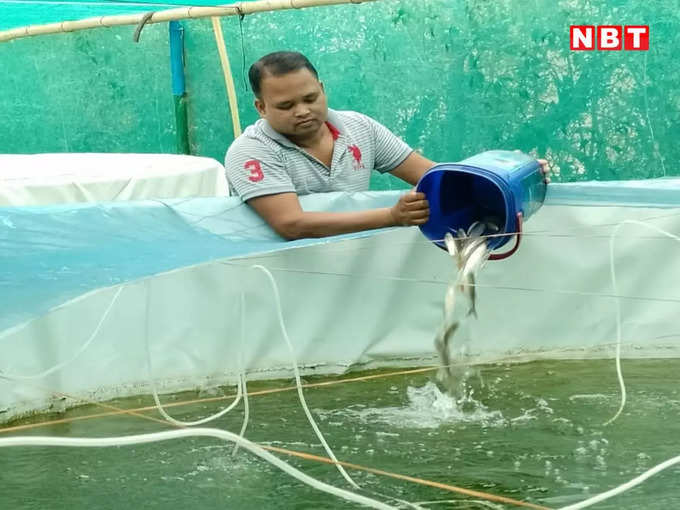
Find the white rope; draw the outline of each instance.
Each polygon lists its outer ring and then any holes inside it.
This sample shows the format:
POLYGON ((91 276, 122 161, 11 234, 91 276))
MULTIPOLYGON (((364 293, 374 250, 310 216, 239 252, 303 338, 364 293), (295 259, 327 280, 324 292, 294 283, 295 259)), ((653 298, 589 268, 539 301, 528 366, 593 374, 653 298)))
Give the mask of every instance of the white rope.
POLYGON ((365 506, 382 510, 397 510, 396 508, 372 499, 325 483, 315 479, 291 466, 257 445, 228 431, 209 428, 189 428, 153 433, 118 437, 96 438, 74 438, 33 436, 24 436, 5 438, 0 438, 0 447, 23 446, 53 446, 76 447, 103 447, 135 445, 188 437, 213 437, 235 443, 304 483, 316 489, 365 506))
POLYGON ((261 265, 253 265, 249 268, 262 270, 268 278, 271 284, 277 309, 277 313, 280 327, 285 342, 290 353, 298 395, 300 401, 307 418, 328 455, 336 464, 337 468, 350 485, 355 488, 359 488, 358 484, 349 476, 343 467, 338 462, 333 452, 328 444, 311 414, 305 400, 302 388, 302 384, 293 347, 288 335, 283 318, 280 296, 276 282, 270 271, 265 267, 261 265))
POLYGON ((27 375, 5 374, 0 371, 0 377, 11 380, 31 380, 43 378, 63 368, 74 361, 87 349, 97 336, 103 324, 117 300, 122 291, 125 287, 125 285, 121 285, 116 292, 91 335, 82 345, 78 351, 69 359, 35 375, 27 375))
MULTIPOLYGON (((616 352, 616 362, 617 376, 621 393, 621 400, 619 408, 614 416, 603 424, 607 426, 617 419, 625 407, 626 397, 626 389, 621 367, 621 309, 620 300, 617 296, 616 303, 616 333, 617 337, 616 352)), ((615 242, 618 233, 624 225, 638 225, 658 232, 669 238, 680 241, 680 237, 674 235, 654 225, 635 220, 624 220, 616 226, 610 237, 610 273, 614 295, 617 295, 617 288, 614 253, 615 242)))
POLYGON ((652 468, 635 478, 615 488, 578 503, 566 506, 559 509, 560 510, 577 510, 588 507, 629 490, 638 485, 652 476, 676 464, 680 463, 680 456, 677 456, 666 461, 652 468))
MULTIPOLYGON (((652 476, 680 462, 680 455, 661 463, 635 478, 610 490, 578 503, 563 507, 559 510, 580 510, 625 492, 640 484, 652 476)), ((610 272, 614 294, 617 294, 617 286, 614 254, 615 242, 619 231, 625 225, 635 225, 654 230, 669 238, 680 241, 680 237, 674 235, 654 225, 634 220, 624 220, 617 225, 610 237, 610 272)), ((617 330, 616 361, 617 375, 621 393, 621 402, 616 414, 603 425, 607 426, 618 418, 624 409, 626 401, 626 389, 621 368, 621 311, 620 300, 616 298, 616 322, 617 330)))
MULTIPOLYGON (((283 317, 280 295, 278 290, 278 286, 271 272, 265 267, 261 265, 251 265, 250 269, 260 269, 265 273, 271 284, 274 295, 279 323, 283 337, 291 356, 293 370, 295 375, 296 387, 301 405, 309 422, 328 455, 336 464, 336 466, 344 478, 356 489, 362 489, 349 475, 341 464, 339 464, 337 458, 325 439, 321 431, 313 418, 304 398, 303 390, 296 358, 292 344, 288 336, 283 317)), ((363 489, 363 490, 379 496, 391 499, 406 507, 422 510, 425 510, 416 504, 388 495, 383 494, 373 490, 363 489)), ((242 320, 242 325, 246 322, 242 320)))
MULTIPOLYGON (((240 432, 238 437, 244 438, 245 434, 249 421, 249 403, 247 389, 245 372, 240 375, 241 381, 241 385, 243 389, 244 411, 244 418, 240 432)), ((238 443, 236 443, 233 450, 232 455, 236 455, 238 448, 238 443)))
MULTIPOLYGON (((239 437, 243 438, 249 421, 249 404, 246 380, 246 374, 244 357, 244 353, 246 344, 245 331, 245 305, 245 294, 241 291, 240 298, 240 338, 241 342, 240 359, 241 382, 243 391, 244 405, 244 419, 239 437)), ((238 448, 238 443, 235 443, 232 455, 236 455, 238 448)))
POLYGON ((149 339, 149 327, 150 323, 149 318, 150 312, 149 308, 150 298, 150 279, 144 281, 146 293, 145 328, 145 344, 147 373, 152 389, 153 398, 157 409, 164 419, 173 424, 182 427, 190 427, 205 424, 223 416, 233 409, 239 403, 243 393, 243 377, 239 377, 237 384, 237 393, 233 402, 228 406, 222 410, 212 415, 202 419, 194 421, 186 422, 175 419, 166 412, 160 401, 155 381, 153 377, 149 339))

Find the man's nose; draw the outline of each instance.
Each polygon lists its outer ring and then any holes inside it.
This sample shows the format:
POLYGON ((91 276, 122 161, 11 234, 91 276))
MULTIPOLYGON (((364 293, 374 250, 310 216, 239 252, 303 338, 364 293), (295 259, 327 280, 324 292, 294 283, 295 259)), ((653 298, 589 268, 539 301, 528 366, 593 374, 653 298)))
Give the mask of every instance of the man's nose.
POLYGON ((310 114, 310 110, 308 106, 304 104, 299 104, 295 109, 295 116, 298 117, 305 117, 309 115, 310 114))

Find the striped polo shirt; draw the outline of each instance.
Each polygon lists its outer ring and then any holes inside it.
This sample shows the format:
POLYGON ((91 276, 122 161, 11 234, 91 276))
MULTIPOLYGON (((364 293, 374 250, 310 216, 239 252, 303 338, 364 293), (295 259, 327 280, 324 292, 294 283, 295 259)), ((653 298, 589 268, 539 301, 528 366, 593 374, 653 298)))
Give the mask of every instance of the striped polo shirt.
POLYGON ((279 133, 274 130, 264 118, 249 127, 232 144, 226 154, 225 163, 227 178, 232 189, 245 201, 259 196, 287 192, 295 192, 300 195, 323 192, 342 191, 352 192, 368 190, 371 171, 389 172, 402 163, 412 151, 410 147, 381 124, 367 116, 357 112, 329 110, 327 124, 334 138, 332 161, 330 168, 279 133))

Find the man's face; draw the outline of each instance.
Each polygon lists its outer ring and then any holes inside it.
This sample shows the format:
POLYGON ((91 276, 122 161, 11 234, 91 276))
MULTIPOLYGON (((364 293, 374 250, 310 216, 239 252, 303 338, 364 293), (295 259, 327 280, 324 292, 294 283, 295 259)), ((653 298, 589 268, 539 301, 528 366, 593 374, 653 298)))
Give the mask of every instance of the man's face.
POLYGON ((278 76, 265 74, 261 81, 260 88, 260 98, 256 99, 255 105, 261 116, 266 119, 277 132, 292 137, 305 137, 316 133, 327 119, 327 102, 323 86, 308 69, 304 68, 293 72, 278 76))

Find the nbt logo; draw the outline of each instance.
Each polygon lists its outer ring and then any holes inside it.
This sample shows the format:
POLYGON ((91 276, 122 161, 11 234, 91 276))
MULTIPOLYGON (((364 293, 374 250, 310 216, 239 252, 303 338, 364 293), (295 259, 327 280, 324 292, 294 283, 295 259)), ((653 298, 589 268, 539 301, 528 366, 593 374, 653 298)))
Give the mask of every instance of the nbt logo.
POLYGON ((599 49, 600 50, 613 51, 620 50, 645 51, 649 49, 649 25, 631 25, 627 26, 613 25, 598 26, 588 25, 572 25, 570 28, 570 49, 578 51, 599 49))

